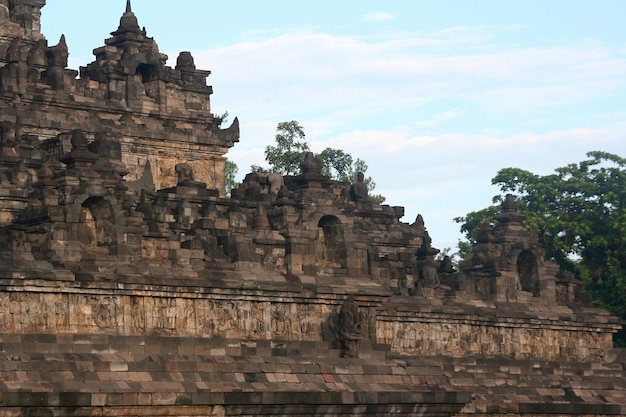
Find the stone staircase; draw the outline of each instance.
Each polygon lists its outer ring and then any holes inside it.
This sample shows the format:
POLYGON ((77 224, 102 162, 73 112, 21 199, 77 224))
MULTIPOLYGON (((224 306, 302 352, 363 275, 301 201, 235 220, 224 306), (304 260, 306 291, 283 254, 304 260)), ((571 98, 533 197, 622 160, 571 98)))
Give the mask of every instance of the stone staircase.
MULTIPOLYGON (((418 404, 435 413, 461 410, 459 415, 554 414, 626 415, 626 375, 623 362, 591 363, 496 358, 408 357, 391 353, 386 345, 373 346, 363 351, 360 358, 341 358, 339 349, 332 349, 324 342, 244 341, 237 340, 150 336, 136 337, 102 335, 14 335, 2 335, 2 370, 0 411, 42 407, 54 411, 52 415, 93 415, 92 407, 161 407, 176 406, 201 407, 229 406, 224 415, 280 415, 279 405, 293 414, 295 407, 302 407, 301 415, 333 405, 349 415, 389 415, 392 409, 410 415, 418 404), (273 404, 273 410, 264 408, 264 404, 273 404), (355 411, 355 407, 364 407, 362 412, 355 411)), ((326 415, 343 415, 338 411, 326 415)))
POLYGON ((460 410, 470 399, 470 393, 457 393, 453 389, 435 384, 414 385, 416 375, 411 375, 407 369, 419 374, 423 366, 406 366, 406 362, 386 358, 385 346, 373 346, 384 350, 367 350, 361 359, 340 358, 340 350, 330 350, 328 344, 320 342, 241 341, 212 338, 133 337, 98 335, 3 335, 0 361, 4 366, 0 388, 0 414, 37 415, 45 409, 48 415, 99 415, 94 408, 128 412, 130 406, 145 410, 132 415, 161 415, 154 410, 172 407, 170 413, 195 410, 201 415, 220 415, 215 407, 224 407, 224 415, 252 416, 265 415, 320 415, 383 416, 398 412, 402 415, 450 415, 460 410))

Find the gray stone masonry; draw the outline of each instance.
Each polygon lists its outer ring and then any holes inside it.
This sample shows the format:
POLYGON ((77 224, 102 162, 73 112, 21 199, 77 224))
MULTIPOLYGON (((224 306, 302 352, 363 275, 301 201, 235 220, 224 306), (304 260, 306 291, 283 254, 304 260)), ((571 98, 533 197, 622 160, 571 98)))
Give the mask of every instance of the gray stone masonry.
POLYGON ((508 196, 492 226, 484 226, 470 261, 455 270, 448 258, 440 258, 421 215, 411 224, 400 221, 405 209, 371 202, 359 179, 353 184, 329 180, 313 154, 307 154, 299 175, 283 177, 275 173, 250 173, 227 199, 224 188, 225 154, 239 139, 238 120, 225 129, 209 107, 212 88, 205 84, 210 72, 196 69, 191 53, 181 52, 173 69, 137 20, 129 0, 118 27, 94 52, 95 60, 76 71, 67 68, 68 46, 64 37, 51 47, 38 29, 43 0, 0 0, 0 416, 170 416, 175 417, 222 416, 626 416, 626 352, 612 347, 612 335, 621 328, 620 320, 594 305, 581 283, 545 259, 536 235, 524 229, 514 198, 508 196))

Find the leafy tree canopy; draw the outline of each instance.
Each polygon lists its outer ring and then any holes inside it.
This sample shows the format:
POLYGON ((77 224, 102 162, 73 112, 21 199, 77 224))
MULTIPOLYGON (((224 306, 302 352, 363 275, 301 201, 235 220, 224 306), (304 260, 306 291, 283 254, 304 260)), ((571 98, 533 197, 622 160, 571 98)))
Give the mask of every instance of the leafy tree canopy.
MULTIPOLYGON (((273 171, 286 175, 296 175, 300 173, 300 168, 306 153, 310 151, 310 144, 306 142, 303 128, 298 121, 278 122, 275 139, 275 144, 266 146, 264 154, 266 162, 270 164, 270 168, 266 168, 256 165, 250 166, 253 172, 273 171)), ((368 165, 361 159, 354 160, 352 155, 340 149, 326 148, 315 156, 322 162, 322 173, 335 180, 352 182, 356 180, 356 173, 361 172, 366 173, 368 165)), ((375 188, 375 184, 371 177, 367 177, 363 180, 370 192, 375 188)), ((369 195, 372 199, 381 203, 386 199, 380 195, 369 195)))
POLYGON ((238 166, 233 162, 229 160, 226 160, 225 165, 225 186, 226 194, 230 196, 231 190, 235 188, 239 185, 235 178, 238 171, 238 166))
MULTIPOLYGON (((509 193, 517 195, 519 210, 527 216, 524 226, 537 232, 547 257, 585 281, 596 302, 626 319, 626 159, 611 153, 595 151, 587 154, 588 159, 556 169, 554 174, 538 175, 519 168, 503 168, 492 180, 492 184, 497 185, 503 193, 509 193)), ((500 207, 494 205, 456 219, 469 241, 474 242, 475 232, 483 221, 490 221, 500 207)), ((494 203, 502 199, 502 195, 494 196, 494 203)))
POLYGON ((275 138, 275 145, 268 145, 265 149, 265 159, 271 166, 273 171, 286 175, 296 175, 300 170, 300 166, 304 158, 306 153, 310 151, 309 145, 305 140, 305 134, 302 126, 296 121, 278 123, 275 138))

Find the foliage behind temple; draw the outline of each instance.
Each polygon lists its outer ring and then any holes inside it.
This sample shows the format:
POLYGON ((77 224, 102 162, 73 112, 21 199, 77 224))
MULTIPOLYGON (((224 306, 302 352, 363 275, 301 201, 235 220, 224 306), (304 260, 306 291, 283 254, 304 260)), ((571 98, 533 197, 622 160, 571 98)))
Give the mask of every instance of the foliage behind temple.
MULTIPOLYGON (((553 174, 540 175, 518 168, 503 168, 492 180, 492 184, 497 185, 503 193, 513 193, 518 197, 520 211, 527 216, 524 225, 537 233, 548 257, 586 282, 597 303, 626 318, 626 195, 626 159, 611 153, 595 151, 587 154, 588 159, 557 168, 553 174)), ((499 206, 491 206, 456 219, 461 225, 461 230, 471 242, 475 242, 475 234, 481 223, 491 218, 498 210, 499 206)), ((501 200, 502 196, 496 195, 493 202, 501 200)))

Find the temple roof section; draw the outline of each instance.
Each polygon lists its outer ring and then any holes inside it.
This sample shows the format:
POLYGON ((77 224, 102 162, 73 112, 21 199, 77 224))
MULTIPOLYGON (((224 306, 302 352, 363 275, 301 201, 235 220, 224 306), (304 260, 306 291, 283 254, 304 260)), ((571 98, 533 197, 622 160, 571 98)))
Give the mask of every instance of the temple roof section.
MULTIPOLYGON (((154 86, 148 84, 156 81, 175 84, 184 90, 208 96, 212 93, 212 88, 206 85, 206 79, 210 75, 210 71, 196 69, 190 52, 184 52, 178 57, 176 69, 165 66, 169 56, 160 53, 158 45, 153 38, 148 36, 145 28, 140 28, 137 17, 132 10, 131 2, 127 1, 125 12, 121 15, 119 27, 116 31, 111 32, 111 37, 105 40, 105 46, 93 50, 96 60, 81 69, 81 78, 86 78, 97 81, 111 83, 111 80, 124 80, 131 84, 135 81, 144 84, 145 88, 138 87, 140 91, 144 89, 149 96, 155 96, 163 93, 163 88, 154 86)), ((159 101, 163 101, 157 97, 153 97, 159 101)))
MULTIPOLYGON (((4 20, 0 26, 0 36, 7 34, 7 26, 12 26, 16 24, 20 26, 22 32, 20 35, 27 39, 34 41, 44 39, 40 31, 41 27, 40 21, 41 15, 41 9, 46 5, 46 0, 0 0, 0 20, 4 20)), ((11 35, 12 30, 9 30, 9 35, 11 35)))
POLYGON ((140 31, 137 18, 132 11, 130 0, 127 1, 126 9, 120 20, 120 25, 117 31, 112 33, 114 36, 118 34, 127 33, 125 32, 139 33, 140 31))
POLYGON ((138 23, 138 19, 132 10, 130 1, 127 1, 126 9, 120 19, 120 23, 118 29, 110 34, 113 36, 105 41, 107 45, 117 45, 126 42, 154 43, 153 39, 148 37, 145 28, 141 29, 138 23))

